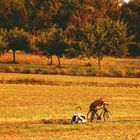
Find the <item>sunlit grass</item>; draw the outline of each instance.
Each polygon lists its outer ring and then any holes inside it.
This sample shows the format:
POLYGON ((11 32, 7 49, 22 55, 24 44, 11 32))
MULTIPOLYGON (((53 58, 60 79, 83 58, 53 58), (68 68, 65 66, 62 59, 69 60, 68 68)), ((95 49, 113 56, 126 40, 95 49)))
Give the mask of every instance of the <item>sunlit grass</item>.
POLYGON ((63 85, 63 83, 71 83, 72 85, 76 85, 81 83, 85 83, 83 84, 88 85, 87 83, 100 83, 109 84, 107 83, 114 84, 124 84, 122 85, 127 84, 125 85, 130 84, 140 84, 140 79, 138 78, 115 78, 99 77, 90 77, 74 76, 70 76, 54 75, 45 75, 29 74, 19 74, 5 73, 1 73, 0 76, 0 80, 11 80, 15 81, 19 79, 23 79, 21 80, 27 79, 32 80, 30 79, 42 80, 50 82, 59 83, 63 85))
POLYGON ((22 79, 35 79, 48 81, 53 83, 53 85, 43 85, 35 84, 37 85, 27 84, 0 84, 0 125, 0 139, 9 140, 29 139, 46 140, 44 139, 55 140, 64 139, 69 140, 86 139, 90 140, 107 139, 115 139, 117 136, 120 140, 129 139, 127 140, 138 139, 140 136, 140 122, 135 120, 140 120, 140 112, 139 108, 140 104, 140 87, 136 87, 135 84, 140 84, 140 79, 134 78, 109 78, 87 77, 83 77, 52 75, 37 75, 15 74, 0 74, 0 80, 3 79, 7 80, 9 79, 13 80, 22 79), (58 119, 71 119, 72 114, 79 112, 75 108, 75 107, 79 106, 83 109, 80 111, 86 115, 89 108, 89 104, 94 100, 101 97, 109 103, 112 116, 114 122, 105 122, 89 123, 81 125, 61 124, 43 124, 41 120, 58 119), (133 84, 132 87, 123 86, 123 87, 116 85, 119 83, 126 85, 133 84), (97 85, 90 85, 90 83, 102 83, 106 86, 97 85), (108 87, 108 83, 112 83, 117 86, 108 87), (64 83, 71 83, 68 85, 64 85, 64 83))
POLYGON ((100 83, 112 83, 116 84, 118 82, 123 83, 138 83, 140 79, 129 79, 131 78, 126 79, 104 78, 106 79, 100 78, 77 77, 63 76, 48 76, 28 75, 24 75, 10 74, 6 76, 4 73, 1 77, 10 79, 11 78, 23 78, 27 77, 41 78, 58 83, 61 82, 58 86, 54 84, 53 86, 47 85, 28 85, 24 84, 20 85, 10 84, 12 85, 6 84, 0 84, 0 113, 1 111, 0 118, 0 122, 7 122, 32 120, 49 119, 56 119, 71 118, 71 116, 75 111, 75 107, 79 106, 82 107, 82 112, 86 114, 88 110, 89 105, 92 101, 101 97, 108 102, 109 102, 111 111, 114 119, 121 118, 140 118, 140 112, 139 108, 140 102, 139 96, 140 92, 140 88, 134 86, 130 88, 128 87, 113 87, 103 86, 105 87, 99 86, 88 86, 86 83, 89 82, 89 83, 94 81, 100 83), (63 82, 69 82, 73 82, 68 86, 63 86, 63 82), (82 86, 78 83, 85 82, 82 86))
POLYGON ((9 140, 14 139, 14 140, 25 139, 32 139, 43 140, 47 139, 52 140, 60 140, 64 139, 68 140, 87 139, 92 140, 105 139, 107 140, 114 139, 118 138, 116 139, 122 140, 126 139, 130 140, 134 139, 138 140, 140 136, 139 129, 140 123, 138 122, 132 122, 134 123, 128 122, 124 123, 120 123, 116 122, 118 123, 96 123, 80 125, 50 125, 30 126, 21 126, 5 127, 0 129, 0 138, 3 139, 9 140))
POLYGON ((42 74, 48 74, 75 75, 91 76, 118 77, 140 77, 140 59, 129 59, 131 58, 123 59, 124 58, 118 59, 120 58, 104 57, 104 58, 101 63, 102 69, 103 70, 99 70, 97 59, 93 58, 89 59, 83 59, 77 58, 71 59, 61 58, 61 68, 58 68, 57 63, 58 65, 57 59, 54 55, 53 58, 53 65, 49 65, 50 61, 47 57, 43 56, 36 55, 30 54, 26 54, 21 52, 17 52, 16 59, 16 63, 12 64, 12 53, 10 52, 0 57, 0 72, 15 73, 23 73, 42 74))

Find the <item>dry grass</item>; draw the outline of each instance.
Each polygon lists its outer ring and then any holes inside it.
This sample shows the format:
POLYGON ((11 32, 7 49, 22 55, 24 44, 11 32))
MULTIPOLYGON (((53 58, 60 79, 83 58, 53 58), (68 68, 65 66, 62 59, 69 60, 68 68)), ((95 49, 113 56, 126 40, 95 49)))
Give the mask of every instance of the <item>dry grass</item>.
POLYGON ((133 84, 131 85, 140 84, 140 79, 138 78, 116 78, 100 77, 91 77, 75 76, 70 76, 54 75, 45 75, 29 74, 20 74, 4 73, 0 73, 0 80, 6 81, 7 80, 11 80, 15 81, 19 79, 23 79, 21 80, 28 79, 34 79, 40 81, 38 80, 46 81, 50 82, 59 83, 63 85, 63 83, 71 83, 72 85, 76 85, 82 83, 84 83, 84 85, 87 85, 87 83, 93 83, 110 84, 115 84, 113 85, 120 84, 126 85, 133 84))
POLYGON ((135 121, 132 125, 132 123, 120 123, 110 124, 106 123, 100 124, 102 123, 97 124, 79 125, 78 126, 74 125, 68 126, 69 125, 64 126, 60 125, 52 125, 44 126, 46 125, 40 126, 31 126, 21 127, 23 126, 15 127, 7 127, 4 131, 0 130, 0 138, 6 140, 12 140, 10 139, 19 140, 24 140, 22 139, 29 140, 33 140, 31 139, 40 140, 79 140, 77 139, 84 140, 103 140, 101 139, 108 140, 126 140, 124 139, 131 140, 139 140, 140 135, 139 128, 140 128, 139 125, 140 123, 135 123, 135 121))
POLYGON ((13 73, 19 73, 38 74, 48 74, 53 75, 51 74, 60 75, 74 75, 91 76, 95 76, 102 77, 100 76, 107 77, 134 77, 140 77, 140 59, 117 59, 109 57, 105 57, 102 62, 102 70, 99 70, 97 62, 97 60, 93 58, 88 60, 89 59, 81 59, 77 58, 71 59, 62 58, 61 61, 61 68, 58 68, 56 64, 58 63, 56 57, 53 57, 54 63, 56 65, 48 65, 50 60, 48 58, 39 56, 38 55, 26 54, 18 51, 16 56, 17 63, 12 64, 10 63, 12 58, 12 53, 10 52, 0 57, 0 72, 13 73))
POLYGON ((93 87, 83 86, 82 88, 77 86, 70 86, 66 87, 62 86, 43 86, 23 85, 0 85, 1 91, 0 89, 1 94, 0 99, 1 97, 0 107, 1 105, 0 112, 1 112, 0 117, 0 121, 2 122, 23 121, 32 120, 49 119, 68 118, 75 112, 74 108, 78 106, 80 106, 83 108, 83 112, 86 113, 88 109, 88 105, 94 100, 97 98, 102 97, 110 103, 112 112, 113 112, 113 118, 115 119, 122 118, 120 119, 125 119, 129 118, 131 119, 140 118, 139 113, 140 115, 139 107, 140 103, 139 96, 139 92, 140 92, 139 88, 121 88, 117 87, 113 88, 105 87, 93 87))
MULTIPOLYGON (((109 67, 112 67, 118 69, 127 68, 125 67, 135 69, 139 70, 140 68, 140 59, 121 59, 117 58, 117 59, 110 57, 105 57, 102 62, 102 66, 104 70, 105 69, 109 67)), ((38 55, 26 54, 22 52, 17 52, 16 58, 17 62, 30 62, 36 64, 47 65, 50 61, 49 59, 43 56, 44 57, 42 57, 38 55)), ((68 59, 62 58, 61 61, 62 61, 62 65, 82 65, 86 66, 87 64, 91 64, 95 67, 99 67, 97 65, 97 60, 93 58, 94 59, 87 60, 89 59, 78 59, 80 58, 68 59)), ((0 57, 0 62, 12 62, 12 52, 10 52, 0 57)), ((54 63, 57 64, 58 62, 57 63, 57 58, 55 57, 53 57, 54 63)))
POLYGON ((82 108, 81 112, 85 114, 87 113, 89 104, 94 100, 101 97, 109 103, 112 114, 113 120, 131 120, 140 119, 140 112, 139 108, 140 104, 140 87, 134 87, 136 86, 129 87, 113 86, 115 87, 103 86, 89 86, 88 84, 93 82, 98 83, 105 83, 103 84, 112 83, 116 85, 119 83, 127 85, 128 84, 140 84, 140 79, 122 78, 108 78, 86 77, 62 76, 55 76, 33 75, 11 74, 0 74, 0 79, 24 79, 29 78, 40 79, 53 82, 55 83, 59 83, 59 86, 55 85, 46 85, 6 84, 0 84, 0 125, 1 123, 0 132, 0 139, 27 139, 31 140, 32 139, 42 140, 43 139, 57 140, 62 139, 71 140, 84 139, 92 140, 97 139, 107 139, 111 140, 116 138, 121 140, 128 139, 128 140, 135 139, 139 139, 140 135, 140 122, 128 122, 100 123, 81 125, 64 125, 60 124, 48 125, 31 125, 38 122, 43 119, 70 119, 72 114, 77 112, 74 107, 81 106, 82 108), (71 83, 67 87, 62 84, 67 82, 71 83), (13 127, 12 123, 17 123, 17 125, 13 127), (86 84, 80 85, 81 82, 86 84), (29 123, 23 123, 25 122, 31 122, 29 123), (8 127, 5 127, 7 123, 8 127))

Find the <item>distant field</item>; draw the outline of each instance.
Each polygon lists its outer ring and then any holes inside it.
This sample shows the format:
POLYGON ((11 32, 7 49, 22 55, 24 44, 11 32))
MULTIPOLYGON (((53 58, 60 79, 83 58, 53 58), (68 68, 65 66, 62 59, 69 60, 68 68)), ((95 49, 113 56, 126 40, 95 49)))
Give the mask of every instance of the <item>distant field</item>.
POLYGON ((41 75, 7 74, 0 74, 0 80, 5 81, 0 86, 0 139, 35 139, 39 140, 46 139, 55 140, 59 139, 74 140, 81 139, 85 140, 86 139, 90 140, 99 139, 107 139, 111 140, 116 138, 122 140, 126 139, 131 140, 138 140, 140 136, 140 108, 139 110, 140 102, 140 79, 136 78, 108 78, 88 77, 62 76, 56 75, 49 76, 41 75), (114 122, 105 122, 89 123, 82 125, 58 124, 44 124, 41 120, 48 120, 52 119, 56 120, 63 119, 71 119, 72 114, 76 113, 75 107, 79 106, 82 107, 81 113, 87 114, 89 104, 94 100, 99 98, 101 97, 110 104, 110 108, 114 122), (14 84, 8 84, 8 80, 15 81, 19 81, 14 84), (22 79, 22 85, 17 83, 22 79), (32 80, 35 80, 35 83, 32 83, 32 80), (39 84, 42 79, 43 83, 39 84), (26 84, 26 79, 28 81, 26 84))
POLYGON ((42 74, 51 74, 72 75, 95 76, 114 77, 140 77, 140 59, 117 59, 110 57, 106 57, 102 60, 101 64, 102 66, 102 70, 100 71, 98 67, 97 60, 98 59, 78 59, 80 58, 68 59, 62 58, 61 61, 61 69, 56 66, 58 62, 57 61, 56 57, 53 57, 54 65, 48 65, 50 60, 47 58, 43 56, 43 57, 37 55, 27 54, 21 52, 17 52, 16 59, 17 63, 13 64, 9 63, 12 61, 12 53, 10 52, 0 57, 0 72, 15 73, 23 73, 42 74))
MULTIPOLYGON (((102 61, 102 65, 103 69, 105 66, 105 68, 109 66, 116 66, 121 68, 128 67, 136 68, 140 68, 140 60, 139 58, 135 59, 128 58, 128 59, 117 58, 117 59, 110 57, 105 57, 102 61)), ((22 52, 17 52, 16 55, 16 61, 19 62, 27 63, 30 62, 34 64, 36 64, 47 65, 50 61, 47 57, 36 55, 30 54, 26 54, 22 52)), ((94 65, 93 66, 97 67, 97 59, 93 59, 95 58, 89 60, 87 59, 78 59, 80 58, 68 59, 62 58, 61 60, 62 66, 65 65, 85 65, 90 62, 90 63, 94 65)), ((0 62, 12 62, 12 52, 10 52, 0 57, 0 62)), ((53 56, 54 64, 57 64, 57 60, 55 56, 54 58, 53 56)))

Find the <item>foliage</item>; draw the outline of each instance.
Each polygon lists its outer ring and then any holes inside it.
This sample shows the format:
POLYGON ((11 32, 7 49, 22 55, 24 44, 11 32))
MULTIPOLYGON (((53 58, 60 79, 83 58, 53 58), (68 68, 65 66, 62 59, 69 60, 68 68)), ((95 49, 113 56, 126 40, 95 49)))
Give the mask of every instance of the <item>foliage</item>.
POLYGON ((18 49, 19 50, 27 52, 29 51, 29 48, 30 44, 28 38, 28 34, 21 29, 21 30, 17 28, 16 28, 9 30, 9 33, 8 31, 6 36, 7 37, 5 37, 8 44, 7 47, 7 51, 12 50, 13 52, 13 62, 17 61, 15 59, 15 53, 18 49))
POLYGON ((73 11, 75 7, 74 6, 74 0, 70 0, 64 1, 66 0, 61 0, 61 3, 58 10, 54 16, 52 18, 52 23, 57 25, 57 26, 61 28, 65 28, 70 21, 70 20, 72 16, 72 11, 73 11))
POLYGON ((29 0, 31 1, 27 0, 24 0, 25 9, 26 13, 26 16, 27 30, 31 32, 33 31, 37 31, 41 29, 45 29, 49 28, 52 22, 52 16, 55 15, 57 10, 59 6, 59 0, 29 0))
POLYGON ((79 28, 78 36, 80 36, 77 41, 81 41, 81 46, 83 51, 81 51, 82 56, 93 57, 95 57, 94 56, 98 58, 99 69, 101 69, 101 65, 100 62, 106 54, 107 55, 111 55, 114 57, 121 57, 126 55, 127 54, 128 46, 129 45, 132 43, 133 36, 128 35, 127 32, 127 25, 123 23, 124 22, 118 20, 118 21, 111 20, 110 18, 98 18, 95 24, 88 23, 82 24, 80 30, 79 28))
POLYGON ((60 59, 64 54, 65 53, 68 46, 65 42, 65 39, 64 38, 62 29, 59 28, 54 25, 45 32, 41 32, 39 38, 39 39, 36 43, 37 46, 41 51, 43 55, 47 55, 49 57, 53 57, 51 56, 56 55, 58 58, 59 66, 60 68, 60 59))
POLYGON ((113 48, 111 49, 110 50, 110 54, 115 57, 123 57, 127 55, 128 55, 128 48, 130 44, 131 46, 134 42, 133 43, 134 36, 128 34, 128 31, 127 24, 126 24, 122 21, 121 21, 117 20, 119 21, 114 21, 110 24, 112 24, 111 27, 112 30, 110 35, 112 35, 112 37, 109 43, 110 43, 110 48, 113 48))
POLYGON ((3 29, 0 29, 0 56, 4 54, 7 50, 7 43, 4 37, 6 36, 6 33, 7 31, 3 29))
POLYGON ((26 16, 24 5, 24 0, 18 0, 20 1, 14 0, 1 0, 0 5, 0 27, 2 28, 11 29, 15 27, 24 28, 22 27, 26 26, 26 22, 25 21, 26 17, 24 16, 26 16))
POLYGON ((64 30, 64 35, 68 45, 69 46, 65 55, 68 59, 69 58, 80 57, 82 52, 83 51, 84 51, 81 46, 82 43, 81 38, 81 32, 79 28, 78 26, 77 28, 77 26, 73 24, 69 24, 65 31, 64 30))
POLYGON ((132 0, 134 1, 130 1, 130 2, 123 5, 121 9, 121 17, 124 21, 128 23, 129 30, 128 30, 131 35, 135 34, 134 42, 136 42, 136 43, 130 46, 129 47, 129 52, 130 56, 140 56, 140 39, 139 41, 140 35, 140 19, 139 21, 140 17, 140 1, 138 0, 132 0))
MULTIPOLYGON (((63 0, 11 0, 1 0, 0 7, 0 28, 2 28, 10 33, 11 31, 16 29, 14 28, 22 29, 35 38, 38 38, 36 43, 37 45, 37 53, 40 54, 40 53, 48 57, 55 55, 58 57, 59 64, 60 66, 60 57, 64 56, 68 58, 79 57, 98 57, 99 68, 101 69, 100 62, 105 55, 110 55, 114 57, 118 57, 130 54, 131 56, 135 55, 139 55, 140 50, 139 37, 139 27, 140 5, 138 0, 133 0, 128 3, 124 3, 123 1, 115 0, 63 0), (135 44, 130 41, 134 40, 135 44), (37 35, 39 31, 40 36, 37 35), (128 48, 128 44, 129 46, 129 51, 128 48)), ((17 50, 26 50, 28 48, 18 47, 14 45, 17 50)), ((1 45, 1 52, 5 52, 2 50, 8 50, 10 49, 14 50, 12 46, 12 48, 3 49, 1 45)), ((14 42, 14 38, 9 38, 10 42, 14 42)), ((29 44, 24 40, 21 44, 25 42, 26 46, 29 44)), ((15 55, 13 50, 13 58, 15 55)), ((4 43, 1 40, 1 44, 4 43)), ((34 42, 31 43, 35 44, 34 42)))

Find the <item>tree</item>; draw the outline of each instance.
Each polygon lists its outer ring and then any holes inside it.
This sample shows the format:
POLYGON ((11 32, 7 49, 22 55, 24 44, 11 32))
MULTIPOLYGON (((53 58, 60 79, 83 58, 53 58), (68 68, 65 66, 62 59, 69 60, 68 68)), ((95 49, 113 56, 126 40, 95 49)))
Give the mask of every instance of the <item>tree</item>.
POLYGON ((40 51, 41 49, 42 54, 51 58, 51 64, 52 62, 52 56, 55 55, 57 56, 58 60, 58 64, 59 68, 61 66, 60 59, 65 53, 67 48, 68 48, 68 46, 65 42, 62 29, 57 27, 54 25, 45 32, 41 32, 41 34, 38 41, 36 43, 37 49, 38 47, 40 51))
POLYGON ((25 13, 24 0, 1 0, 0 5, 0 27, 2 28, 11 29, 15 27, 23 28, 26 24, 25 19, 26 19, 25 17, 25 13))
POLYGON ((116 21, 112 21, 111 24, 111 29, 112 29, 110 33, 110 35, 112 35, 111 39, 110 37, 109 46, 109 54, 113 56, 114 57, 123 57, 128 55, 129 54, 128 49, 129 49, 129 45, 135 44, 136 43, 132 40, 136 37, 133 35, 129 35, 128 33, 128 29, 127 24, 126 24, 122 21, 118 20, 116 21))
POLYGON ((16 51, 19 50, 27 52, 29 51, 30 43, 28 39, 28 35, 25 31, 24 33, 24 30, 16 28, 9 30, 9 33, 8 31, 5 37, 8 44, 6 49, 7 51, 12 50, 13 52, 13 63, 16 62, 16 51))
POLYGON ((128 51, 128 47, 132 42, 133 36, 128 35, 127 32, 127 26, 123 22, 118 20, 118 21, 111 20, 110 18, 106 19, 107 18, 98 18, 95 24, 94 25, 90 23, 84 24, 81 28, 82 33, 81 38, 82 42, 83 40, 82 47, 86 53, 83 54, 87 56, 88 57, 97 57, 98 61, 99 69, 101 69, 101 61, 105 55, 110 55, 114 57, 122 57, 126 55, 128 51))
POLYGON ((120 11, 119 13, 120 9, 120 6, 121 8, 120 3, 122 1, 118 0, 93 0, 95 1, 90 0, 92 4, 92 7, 94 7, 94 12, 95 10, 94 15, 95 19, 97 19, 99 17, 105 18, 106 17, 110 17, 112 19, 118 19, 119 17, 120 11))
POLYGON ((121 18, 127 23, 128 23, 129 28, 128 33, 131 35, 135 34, 135 36, 134 41, 137 43, 135 44, 134 44, 130 46, 129 45, 129 50, 130 56, 140 56, 140 39, 139 41, 140 35, 140 19, 139 21, 140 17, 140 1, 138 0, 133 0, 128 3, 126 3, 122 6, 121 11, 121 18))
POLYGON ((82 41, 83 39, 83 47, 86 52, 85 54, 84 52, 84 56, 86 54, 87 57, 97 57, 98 59, 99 70, 100 68, 101 70, 101 60, 103 59, 104 55, 108 54, 107 53, 107 51, 109 36, 106 34, 108 34, 109 24, 108 20, 107 20, 103 18, 99 18, 94 25, 89 23, 86 23, 88 24, 82 26, 83 37, 82 41))
POLYGON ((62 28, 66 28, 69 22, 71 21, 73 12, 75 9, 76 0, 66 0, 68 1, 64 0, 61 0, 60 2, 60 6, 59 6, 57 11, 55 15, 52 16, 52 23, 57 25, 58 27, 62 28))
POLYGON ((80 31, 79 24, 78 26, 74 24, 69 24, 65 30, 64 29, 64 33, 65 39, 68 45, 68 48, 65 54, 65 57, 70 58, 80 57, 83 51, 85 52, 82 48, 81 46, 82 42, 81 36, 82 32, 80 31))
POLYGON ((46 29, 49 28, 52 22, 52 16, 55 15, 56 12, 59 6, 60 0, 29 0, 31 1, 27 0, 24 0, 24 3, 26 14, 27 27, 28 31, 32 32, 35 31, 42 29, 46 29))
POLYGON ((7 31, 1 28, 0 31, 0 56, 4 54, 7 50, 7 43, 4 37, 5 37, 7 31))

